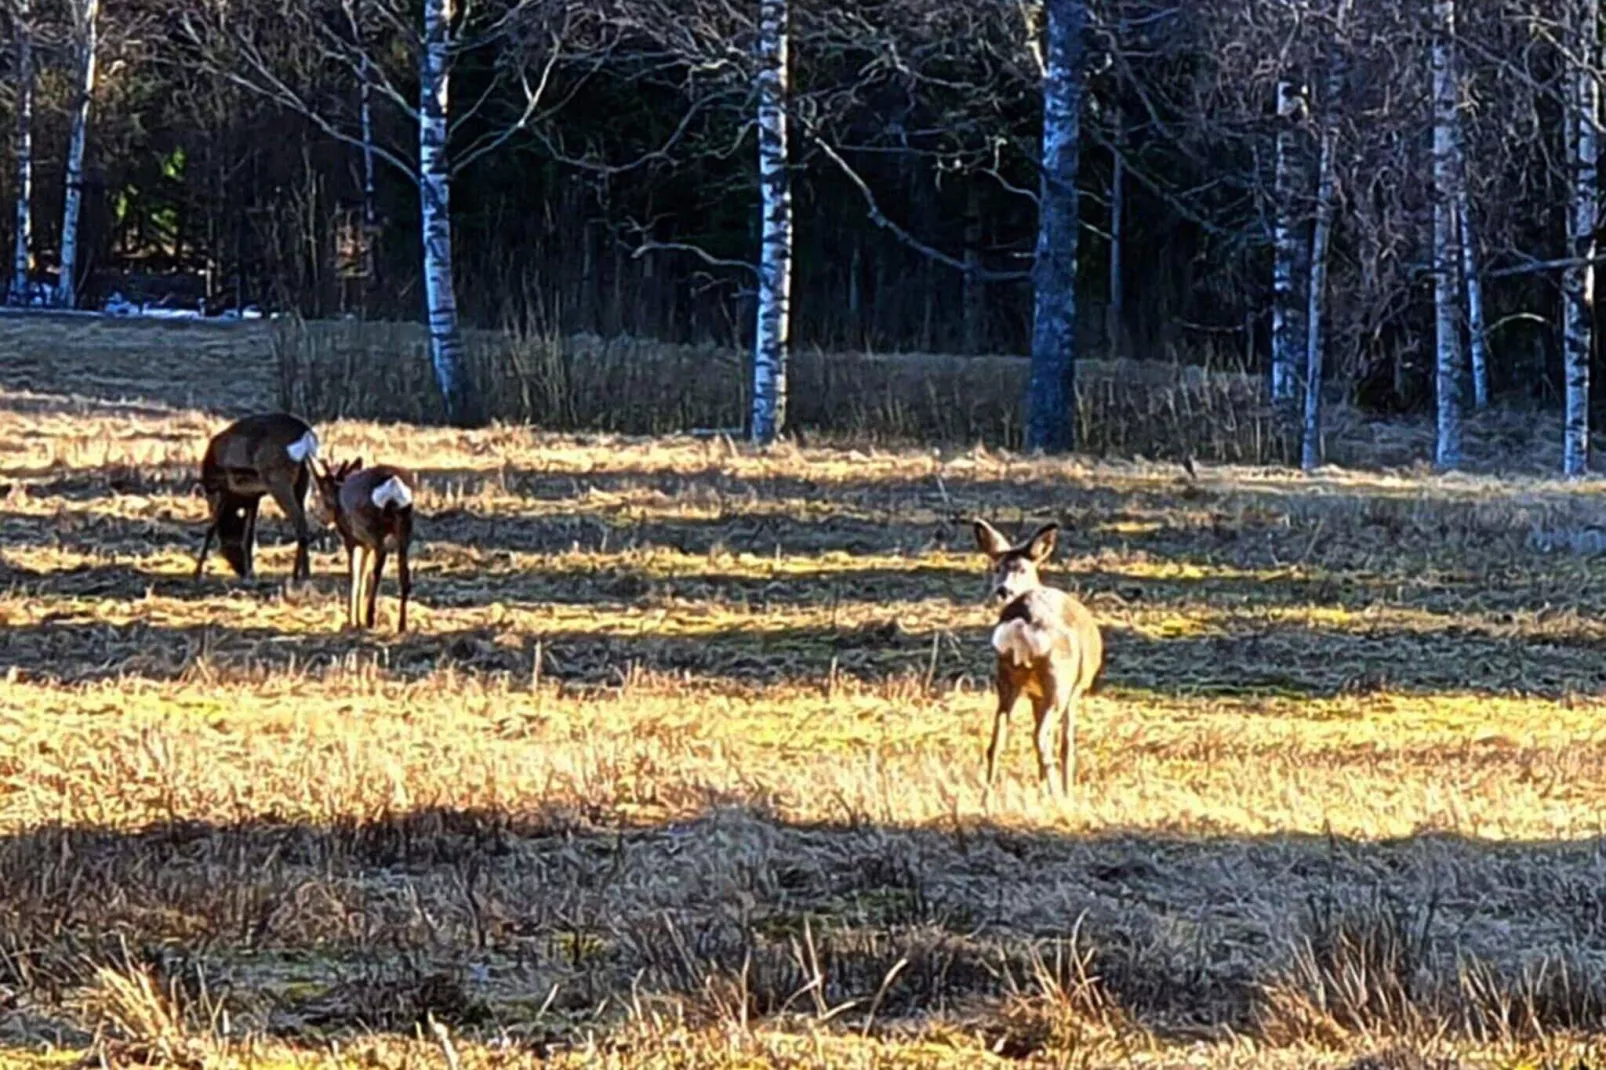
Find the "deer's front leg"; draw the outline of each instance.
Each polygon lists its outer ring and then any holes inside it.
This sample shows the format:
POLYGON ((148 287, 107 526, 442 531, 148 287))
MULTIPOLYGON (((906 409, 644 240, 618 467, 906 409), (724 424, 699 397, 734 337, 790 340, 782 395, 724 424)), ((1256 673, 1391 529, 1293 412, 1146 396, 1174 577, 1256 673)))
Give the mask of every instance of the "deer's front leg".
POLYGON ((1018 683, 1000 660, 995 677, 995 688, 997 695, 997 705, 990 742, 986 754, 986 777, 983 796, 984 803, 989 799, 996 779, 998 761, 1006 741, 1008 719, 1019 694, 1018 683))

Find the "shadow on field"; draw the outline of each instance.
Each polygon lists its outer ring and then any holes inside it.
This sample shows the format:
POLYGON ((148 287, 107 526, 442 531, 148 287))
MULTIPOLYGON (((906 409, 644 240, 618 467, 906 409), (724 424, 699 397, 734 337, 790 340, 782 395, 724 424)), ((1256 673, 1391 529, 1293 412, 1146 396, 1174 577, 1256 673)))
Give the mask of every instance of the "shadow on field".
POLYGON ((6 476, 13 482, 25 482, 27 495, 34 500, 61 500, 79 503, 89 503, 121 495, 182 498, 202 496, 199 486, 199 462, 195 464, 128 465, 64 468, 59 466, 37 473, 12 470, 6 476))
MULTIPOLYGON (((227 621, 241 609, 250 610, 251 592, 238 592, 244 602, 220 604, 217 623, 106 623, 97 607, 67 608, 37 623, 9 625, 0 644, 0 670, 15 669, 25 678, 73 682, 130 677, 169 681, 202 670, 211 678, 254 679, 267 672, 318 673, 359 663, 381 673, 414 679, 448 669, 474 675, 528 678, 539 649, 544 678, 578 687, 617 686, 639 672, 702 681, 823 686, 834 675, 870 682, 915 678, 942 689, 964 680, 980 685, 990 678, 992 658, 984 622, 939 630, 907 626, 893 614, 841 626, 781 624, 756 613, 660 628, 650 615, 624 618, 607 631, 508 622, 431 631, 427 609, 414 613, 414 629, 402 637, 393 633, 395 602, 386 589, 376 630, 342 632, 343 595, 329 585, 311 602, 328 621, 327 632, 288 631, 227 621)), ((1234 634, 1156 638, 1118 627, 1106 626, 1106 666, 1100 687, 1118 692, 1161 695, 1313 699, 1376 694, 1466 694, 1560 698, 1606 689, 1606 666, 1599 637, 1570 631, 1516 638, 1461 628, 1421 632, 1380 627, 1364 633, 1276 623, 1234 634)), ((90 581, 79 592, 110 598, 90 581)), ((177 592, 197 590, 186 581, 169 581, 177 592)))
POLYGON ((373 1031, 410 1033, 430 1016, 470 1035, 500 1035, 537 1050, 620 1020, 626 1008, 678 996, 692 1025, 792 1014, 832 1016, 844 1029, 952 1015, 986 1043, 1020 1058, 1049 1048, 1058 1027, 1133 1022, 1168 1039, 1232 1033, 1300 1043, 1357 1032, 1502 1038, 1596 1028, 1606 1009, 1606 905, 1602 840, 1512 844, 1437 833, 1384 842, 1291 834, 1183 839, 1142 832, 1073 836, 969 823, 947 829, 881 826, 860 814, 839 825, 793 825, 746 806, 718 806, 684 822, 622 826, 557 803, 535 813, 428 809, 332 823, 173 821, 138 830, 44 827, 0 837, 0 987, 25 998, 0 1007, 0 1034, 37 1042, 50 1029, 84 1044, 112 999, 66 1000, 103 965, 150 972, 184 1030, 204 1032, 221 1004, 241 1029, 308 1039, 373 1031))

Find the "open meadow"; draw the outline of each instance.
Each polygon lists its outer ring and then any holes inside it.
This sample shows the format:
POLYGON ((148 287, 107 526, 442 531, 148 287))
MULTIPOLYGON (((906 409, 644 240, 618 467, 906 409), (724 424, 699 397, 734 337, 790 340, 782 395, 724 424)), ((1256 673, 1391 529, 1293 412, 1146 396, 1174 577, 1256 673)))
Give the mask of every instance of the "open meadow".
POLYGON ((343 562, 330 535, 316 548, 312 589, 288 591, 289 525, 267 506, 257 582, 236 583, 215 556, 200 584, 190 579, 206 507, 193 482, 207 434, 280 396, 266 326, 3 318, 0 337, 0 1064, 303 1067, 725 1067, 1194 1066, 1225 1067, 1606 1066, 1606 831, 1606 569, 1601 488, 1486 475, 1457 477, 1086 460, 1031 460, 983 448, 747 447, 726 440, 319 422, 323 456, 412 465, 421 476, 412 632, 394 635, 394 576, 386 575, 376 632, 341 633, 343 562), (1023 704, 991 808, 982 808, 979 772, 991 715, 989 618, 968 518, 981 514, 1013 534, 1047 518, 1066 525, 1049 578, 1082 594, 1106 631, 1107 670, 1080 721, 1080 780, 1063 807, 1039 795, 1023 704))

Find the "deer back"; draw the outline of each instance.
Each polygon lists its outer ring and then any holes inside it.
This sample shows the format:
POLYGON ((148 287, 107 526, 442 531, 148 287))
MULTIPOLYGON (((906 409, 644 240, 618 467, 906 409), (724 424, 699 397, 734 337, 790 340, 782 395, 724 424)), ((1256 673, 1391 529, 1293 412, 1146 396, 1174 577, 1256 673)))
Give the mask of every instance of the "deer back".
POLYGON ((354 471, 340 483, 338 521, 358 541, 375 545, 383 538, 401 539, 410 528, 415 492, 415 480, 411 473, 398 467, 383 464, 354 471))
POLYGON ((267 492, 271 483, 281 479, 293 485, 305 467, 317 454, 318 443, 316 434, 308 424, 296 417, 282 412, 243 417, 219 432, 210 440, 202 466, 202 482, 209 493, 262 494, 267 492))

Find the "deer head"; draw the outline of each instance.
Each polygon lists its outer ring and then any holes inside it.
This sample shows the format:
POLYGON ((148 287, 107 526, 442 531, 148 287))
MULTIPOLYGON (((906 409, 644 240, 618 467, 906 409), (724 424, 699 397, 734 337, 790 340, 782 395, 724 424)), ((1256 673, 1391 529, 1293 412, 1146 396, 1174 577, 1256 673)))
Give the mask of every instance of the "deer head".
POLYGON ((345 479, 362 467, 362 459, 358 457, 342 462, 332 469, 327 462, 320 462, 313 470, 313 478, 317 493, 313 505, 313 512, 323 525, 334 525, 338 508, 340 489, 345 479))
POLYGON ((984 520, 977 519, 973 524, 979 549, 988 556, 990 562, 987 589, 989 599, 1001 603, 1010 602, 1024 593, 1042 586, 1038 568, 1052 555, 1055 548, 1059 526, 1056 522, 1041 527, 1025 542, 1014 546, 999 532, 984 520))

